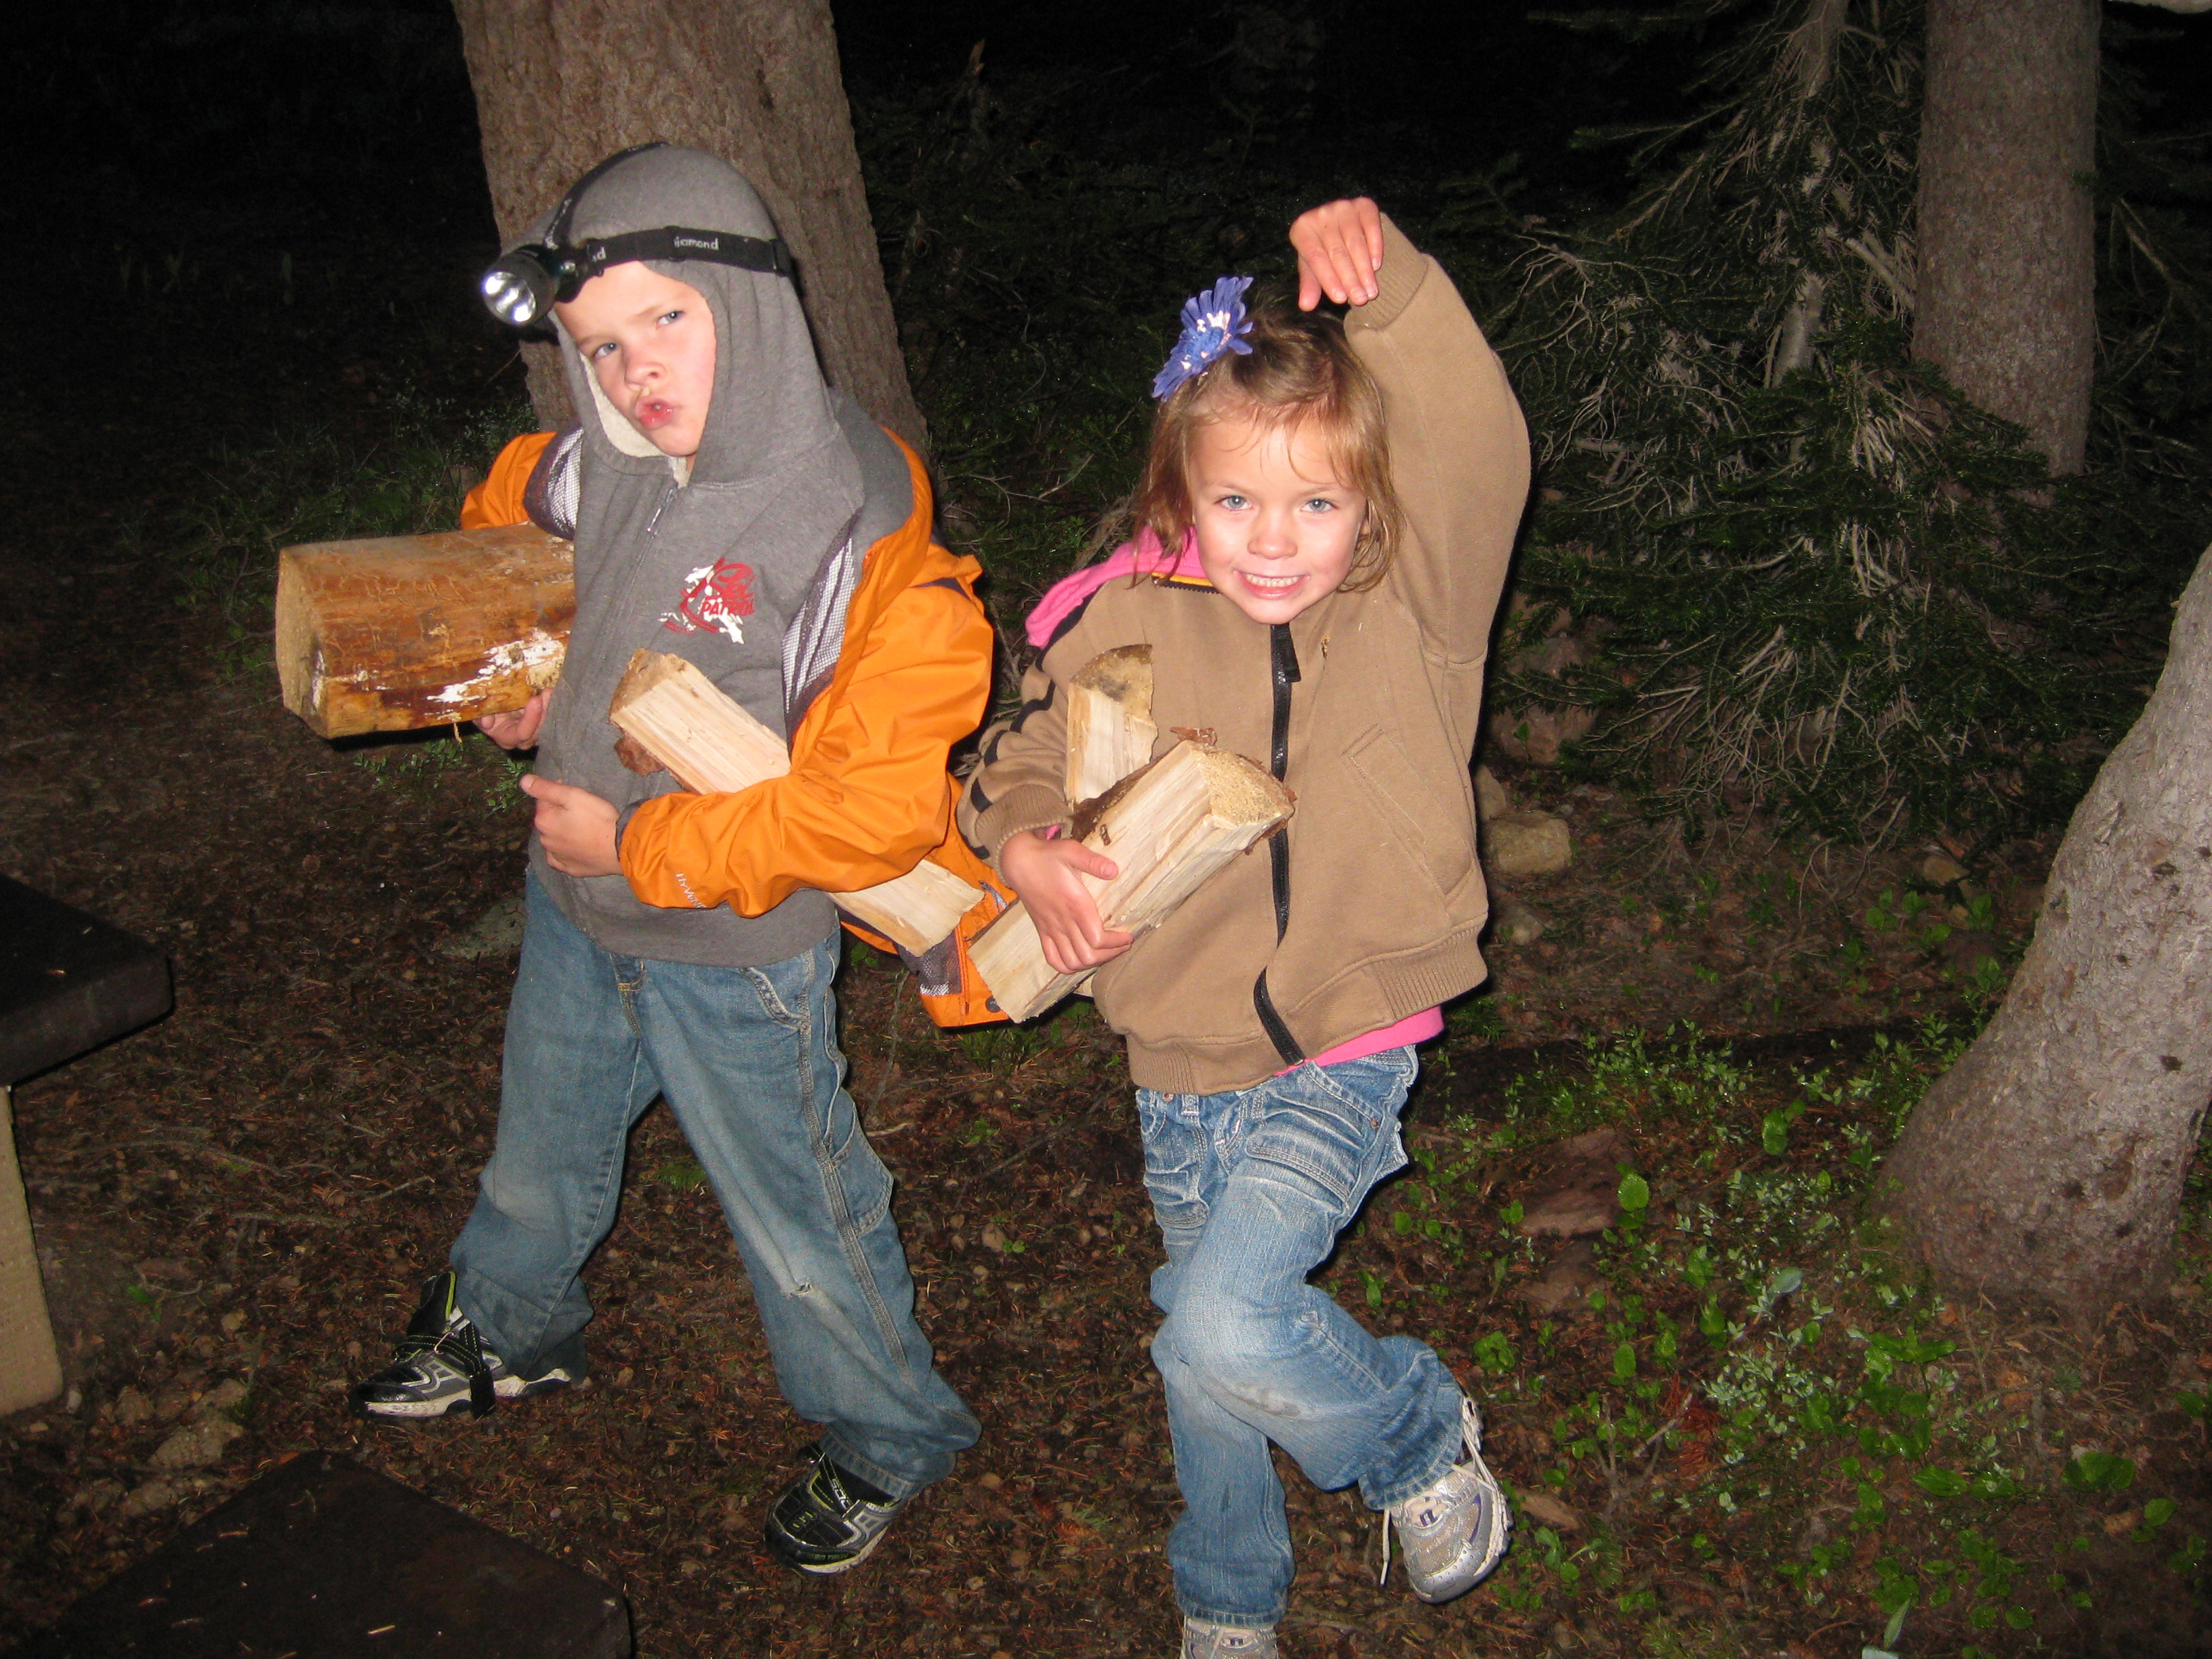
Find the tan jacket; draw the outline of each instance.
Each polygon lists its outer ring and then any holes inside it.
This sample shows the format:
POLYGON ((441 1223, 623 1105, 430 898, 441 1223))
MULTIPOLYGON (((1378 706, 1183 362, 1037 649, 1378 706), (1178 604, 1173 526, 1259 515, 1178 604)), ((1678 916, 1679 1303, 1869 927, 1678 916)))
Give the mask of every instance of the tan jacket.
POLYGON ((1221 745, 1273 768, 1297 795, 1297 812, 1285 836, 1235 862, 1091 981, 1100 1013, 1127 1038, 1133 1080, 1160 1091, 1210 1093, 1247 1087, 1286 1066, 1428 1008, 1480 982, 1487 974, 1476 943, 1487 916, 1469 771, 1490 632, 1528 485, 1527 430, 1501 366, 1446 275, 1388 222, 1379 296, 1346 318, 1350 343, 1382 386, 1407 531, 1383 582, 1366 592, 1330 594, 1283 627, 1255 623, 1206 584, 1110 581, 1066 623, 1024 680, 1023 708, 985 734, 982 765, 962 791, 957 821, 969 841, 993 860, 1014 833, 1068 821, 1061 788, 1066 732, 1058 688, 1103 651, 1140 641, 1152 645, 1158 727, 1214 728, 1221 745))

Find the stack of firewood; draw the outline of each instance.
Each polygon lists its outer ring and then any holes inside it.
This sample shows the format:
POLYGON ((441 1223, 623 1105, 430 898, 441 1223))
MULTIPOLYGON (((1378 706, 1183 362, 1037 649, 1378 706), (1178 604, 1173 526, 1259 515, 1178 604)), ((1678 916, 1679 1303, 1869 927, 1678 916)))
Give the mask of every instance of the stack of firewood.
MULTIPOLYGON (((428 727, 517 708, 557 678, 575 605, 569 544, 526 526, 507 529, 301 545, 283 552, 276 603, 277 661, 284 702, 324 737, 428 727)), ((1218 750, 1205 733, 1177 732, 1157 757, 1150 647, 1133 645, 1097 657, 1069 685, 1066 799, 1076 804, 1074 832, 1119 866, 1111 882, 1089 878, 1106 926, 1139 934, 1157 926, 1208 878, 1290 817, 1291 800, 1282 785, 1247 758, 1218 750)), ((615 696, 609 716, 643 755, 696 793, 735 793, 789 771, 787 745, 683 658, 639 651, 615 696)), ((863 890, 830 895, 841 908, 918 956, 942 943, 985 896, 976 886, 926 860, 905 874, 863 890)), ((974 938, 969 956, 1010 1019, 1030 1020, 1079 988, 1087 975, 1055 974, 1045 961, 1034 925, 1018 901, 974 938)))

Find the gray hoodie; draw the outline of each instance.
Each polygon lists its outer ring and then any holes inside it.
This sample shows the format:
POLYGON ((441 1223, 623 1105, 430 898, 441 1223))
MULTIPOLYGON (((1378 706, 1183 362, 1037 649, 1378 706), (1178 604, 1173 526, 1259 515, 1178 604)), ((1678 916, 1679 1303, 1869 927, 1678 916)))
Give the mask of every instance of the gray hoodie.
MULTIPOLYGON (((770 728, 787 736, 825 637, 833 659, 842 611, 866 549, 912 510, 905 461, 888 436, 822 380, 801 306, 789 279, 713 263, 650 261, 648 268, 698 290, 712 309, 717 349, 714 385, 700 451, 689 464, 664 456, 606 403, 565 330, 561 337, 570 389, 583 428, 549 448, 532 489, 533 515, 574 535, 578 610, 562 676, 550 697, 535 770, 606 798, 622 812, 681 787, 665 772, 641 777, 621 763, 608 704, 632 653, 640 647, 684 656, 770 728)), ((744 917, 729 909, 668 909, 641 903, 622 875, 578 879, 552 870, 533 834, 531 865, 563 913, 603 948, 623 955, 707 965, 757 966, 784 959, 828 938, 836 924, 826 896, 805 889, 761 916, 744 917)), ((635 155, 595 181, 580 199, 570 234, 575 241, 672 225, 772 239, 777 232, 754 191, 723 161, 706 152, 668 147, 635 155)))

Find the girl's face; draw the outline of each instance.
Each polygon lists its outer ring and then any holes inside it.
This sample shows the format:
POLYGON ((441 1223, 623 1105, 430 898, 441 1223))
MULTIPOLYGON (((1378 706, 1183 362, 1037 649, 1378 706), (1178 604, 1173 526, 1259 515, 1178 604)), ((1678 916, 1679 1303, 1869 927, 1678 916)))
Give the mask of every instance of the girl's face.
POLYGON ((1200 559, 1206 578, 1254 621, 1272 624, 1288 622, 1340 586, 1351 568, 1367 506, 1364 494, 1340 478, 1311 422, 1262 428, 1248 415, 1234 414, 1200 425, 1192 443, 1188 482, 1200 559))
POLYGON ((655 272, 641 262, 612 265, 583 284, 575 299, 556 307, 556 313, 611 404, 665 455, 695 457, 702 443, 714 386, 716 356, 713 317, 706 300, 695 289, 655 272))

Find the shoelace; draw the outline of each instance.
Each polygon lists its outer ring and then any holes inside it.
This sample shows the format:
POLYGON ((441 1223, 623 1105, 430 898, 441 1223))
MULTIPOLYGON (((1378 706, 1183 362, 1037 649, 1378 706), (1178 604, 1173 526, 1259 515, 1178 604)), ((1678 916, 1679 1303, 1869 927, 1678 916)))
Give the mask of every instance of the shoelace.
MULTIPOLYGON (((1480 1410, 1471 1400, 1462 1395, 1462 1448, 1466 1454, 1479 1457, 1481 1437, 1481 1419, 1480 1410)), ((1393 1516, 1393 1506, 1385 1508, 1382 1513, 1382 1570, 1378 1578, 1378 1586, 1387 1583, 1390 1559, 1390 1540, 1393 1516)))

